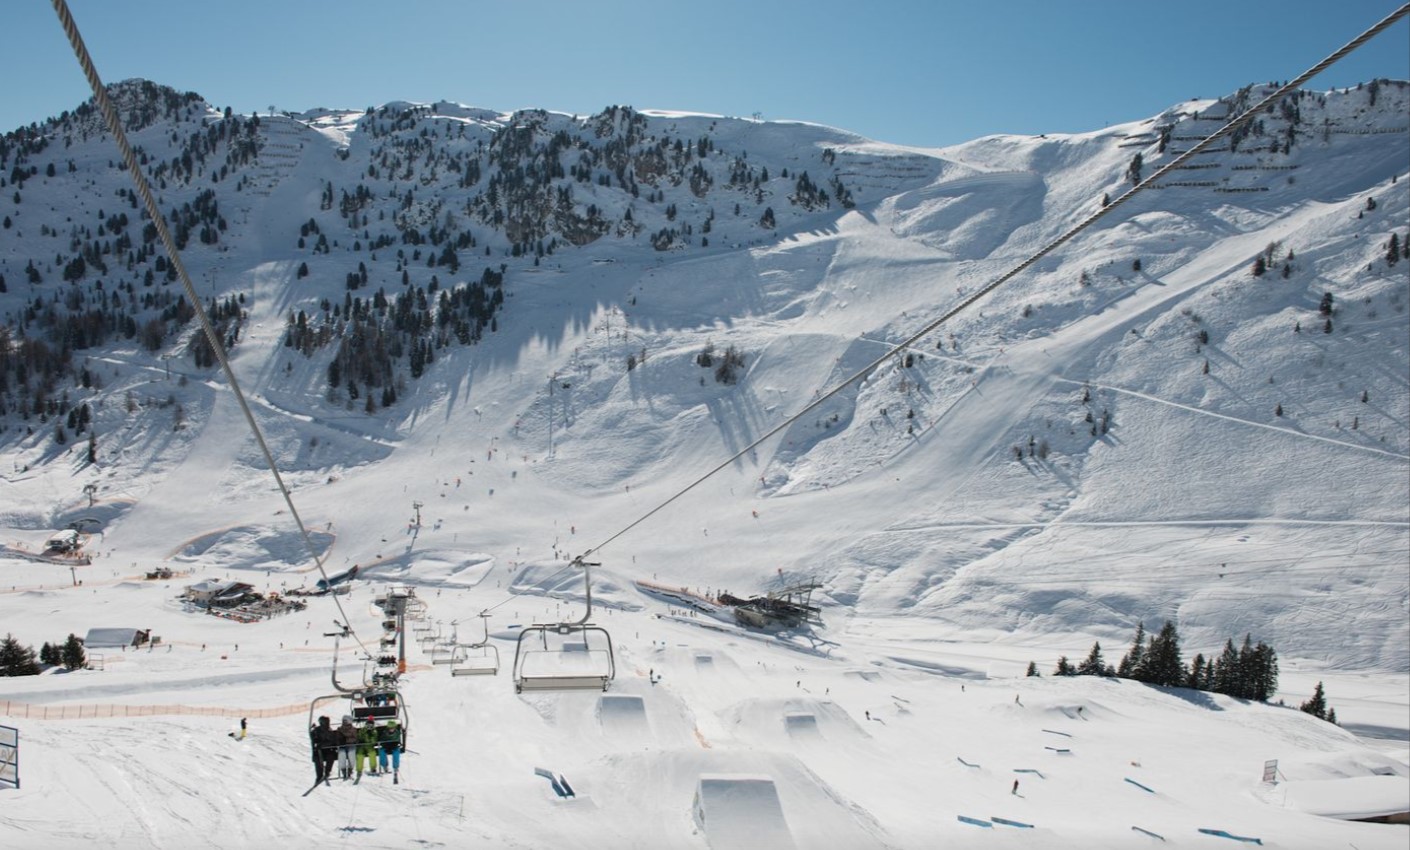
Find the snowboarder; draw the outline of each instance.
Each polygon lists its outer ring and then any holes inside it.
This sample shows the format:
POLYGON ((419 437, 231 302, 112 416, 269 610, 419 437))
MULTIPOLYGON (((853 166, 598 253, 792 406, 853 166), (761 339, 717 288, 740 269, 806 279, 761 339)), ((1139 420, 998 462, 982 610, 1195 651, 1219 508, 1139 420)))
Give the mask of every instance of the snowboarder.
POLYGON ((337 730, 339 737, 339 761, 340 777, 344 780, 350 779, 353 773, 354 763, 354 757, 358 741, 358 731, 353 722, 353 716, 345 715, 340 726, 337 730))
POLYGON ((246 737, 247 731, 247 718, 242 717, 240 723, 240 732, 239 737, 242 741, 246 737))
POLYGON ((364 771, 364 763, 368 765, 368 772, 375 776, 377 765, 375 759, 378 737, 378 732, 373 720, 369 718, 365 721, 365 725, 357 731, 356 772, 359 781, 364 771))
POLYGON ((1011 794, 1013 795, 1017 795, 1019 786, 1019 780, 1015 779, 1012 787, 1011 794))
POLYGON ((385 773, 388 769, 388 759, 390 755, 391 768, 394 784, 398 783, 399 777, 400 754, 402 745, 402 729, 396 720, 391 720, 377 731, 381 749, 379 753, 379 765, 381 772, 385 773))

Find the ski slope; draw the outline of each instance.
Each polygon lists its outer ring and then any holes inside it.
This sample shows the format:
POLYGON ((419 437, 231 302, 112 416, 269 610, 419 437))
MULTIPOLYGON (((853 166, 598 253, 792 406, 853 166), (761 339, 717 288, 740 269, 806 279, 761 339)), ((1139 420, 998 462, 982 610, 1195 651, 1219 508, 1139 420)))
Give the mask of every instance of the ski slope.
MULTIPOLYGON (((31 550, 76 518, 96 519, 84 568, 0 556, 0 629, 34 646, 95 627, 152 628, 158 647, 101 652, 100 669, 0 680, 0 723, 21 729, 21 788, 0 790, 0 843, 7 847, 390 846, 777 848, 1063 847, 1210 846, 1212 829, 1282 847, 1404 847, 1405 828, 1341 819, 1410 810, 1410 395, 1409 262, 1386 268, 1380 246, 1410 218, 1404 132, 1310 139, 1291 153, 1298 180, 1228 172, 1270 188, 1260 195, 1157 190, 923 342, 705 481, 696 480, 964 296, 1010 268, 1120 186, 1141 121, 1071 138, 992 137, 940 152, 894 148, 825 128, 653 113, 653 129, 748 140, 750 158, 778 167, 833 145, 859 206, 800 213, 771 198, 785 224, 772 234, 722 212, 708 250, 656 252, 641 239, 610 237, 537 263, 514 259, 498 329, 475 347, 446 350, 393 406, 368 414, 325 397, 326 359, 297 356, 281 343, 289 313, 341 295, 351 252, 302 281, 291 236, 339 167, 366 168, 358 113, 321 112, 290 121, 300 152, 244 203, 222 252, 193 251, 191 267, 215 291, 246 294, 249 317, 233 365, 329 573, 360 567, 349 596, 311 598, 308 610, 249 625, 185 610, 176 597, 200 579, 238 579, 266 592, 312 587, 319 575, 223 380, 186 360, 121 346, 94 356, 107 382, 95 395, 102 461, 53 445, 46 429, 5 431, 3 543, 31 550), (498 676, 454 677, 413 642, 403 692, 412 719, 400 785, 378 776, 309 791, 308 720, 347 708, 309 703, 330 691, 336 619, 374 649, 382 618, 371 602, 391 584, 412 586, 442 630, 475 640, 482 610, 504 665, 498 676), (1277 647, 1283 676, 1273 705, 1116 680, 1046 676, 1061 654, 1079 660, 1096 640, 1117 661, 1138 621, 1155 630, 1167 618, 1179 623, 1185 661, 1248 633, 1277 647), (618 675, 606 692, 515 693, 510 675, 518 626, 578 619, 586 599, 572 556, 593 554, 593 621, 612 632, 618 675), (634 589, 634 580, 745 596, 817 579, 824 626, 806 635, 755 634, 634 589), (720 384, 695 359, 708 343, 746 354, 737 384, 720 384), (1297 251, 1288 277, 1251 278, 1251 259, 1274 243, 1297 251), (1294 710, 1321 680, 1342 728, 1294 710), (1318 298, 1335 290, 1337 333, 1322 334, 1318 298), (560 797, 538 769, 569 780, 576 796, 560 797), (142 578, 159 565, 187 573, 166 582, 142 578), (1279 760, 1279 783, 1261 782, 1267 759, 1279 760)), ((444 103, 433 120, 494 129, 507 117, 444 103)), ((344 639, 336 662, 344 683, 363 672, 360 648, 344 639)), ((1375 114, 1391 130, 1403 124, 1404 91, 1375 114)), ((1161 119, 1190 123, 1206 102, 1175 107, 1161 119)), ((1345 119, 1355 108, 1347 92, 1326 114, 1345 119)))

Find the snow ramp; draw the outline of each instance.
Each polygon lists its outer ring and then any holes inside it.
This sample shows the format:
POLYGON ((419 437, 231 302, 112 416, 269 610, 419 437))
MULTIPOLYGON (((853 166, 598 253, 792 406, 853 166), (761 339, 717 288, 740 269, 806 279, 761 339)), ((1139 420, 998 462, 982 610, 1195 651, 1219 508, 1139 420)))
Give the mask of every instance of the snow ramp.
POLYGON ((766 847, 772 850, 792 850, 797 847, 787 823, 774 781, 768 776, 724 774, 702 774, 698 782, 693 809, 694 818, 712 850, 753 850, 766 847))
POLYGON ((598 712, 599 721, 604 732, 611 737, 630 738, 640 738, 650 736, 651 731, 643 699, 640 695, 620 694, 605 694, 600 697, 598 712))

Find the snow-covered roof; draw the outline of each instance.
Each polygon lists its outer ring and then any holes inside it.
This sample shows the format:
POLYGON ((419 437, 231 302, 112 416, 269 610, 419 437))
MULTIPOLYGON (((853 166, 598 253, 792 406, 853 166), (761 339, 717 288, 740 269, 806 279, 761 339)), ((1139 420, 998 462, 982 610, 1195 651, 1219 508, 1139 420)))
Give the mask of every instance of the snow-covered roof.
POLYGON ((228 581, 208 580, 204 580, 188 587, 188 591, 196 593, 209 594, 219 593, 233 585, 233 582, 228 581))
POLYGON ((87 648, 120 647, 132 645, 139 630, 134 628, 120 628, 107 627, 90 629, 83 642, 87 648))

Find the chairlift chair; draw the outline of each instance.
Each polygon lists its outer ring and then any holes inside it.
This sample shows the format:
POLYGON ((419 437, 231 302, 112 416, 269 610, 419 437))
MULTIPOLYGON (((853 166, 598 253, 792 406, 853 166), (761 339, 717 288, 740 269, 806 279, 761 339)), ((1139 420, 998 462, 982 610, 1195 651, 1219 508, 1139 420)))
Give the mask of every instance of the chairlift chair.
POLYGON ((584 562, 580 555, 574 563, 584 569, 586 593, 586 610, 581 620, 551 624, 534 624, 522 629, 517 639, 514 666, 514 681, 516 694, 527 690, 560 690, 589 689, 606 690, 615 676, 615 658, 610 634, 603 628, 589 623, 592 610, 590 575, 590 567, 598 564, 584 562))
POLYGON ((439 641, 425 648, 425 652, 429 655, 433 664, 438 665, 451 664, 453 659, 457 646, 453 638, 448 640, 439 641))
POLYGON ((481 641, 471 644, 458 644, 452 657, 451 676, 486 675, 497 675, 500 666, 499 649, 490 642, 487 627, 489 614, 482 612, 480 616, 484 625, 484 635, 481 641))
POLYGON ((409 715, 405 701, 398 688, 396 674, 374 672, 369 682, 364 669, 363 683, 358 687, 344 686, 337 678, 338 643, 335 639, 334 660, 331 675, 332 683, 337 693, 320 696, 311 701, 308 716, 308 725, 312 729, 320 705, 329 701, 348 700, 348 708, 342 715, 351 715, 357 723, 370 719, 378 726, 383 726, 395 719, 402 729, 402 747, 405 748, 409 727, 409 715))

